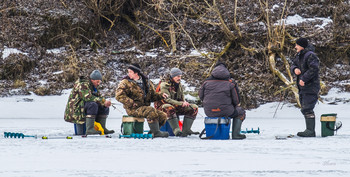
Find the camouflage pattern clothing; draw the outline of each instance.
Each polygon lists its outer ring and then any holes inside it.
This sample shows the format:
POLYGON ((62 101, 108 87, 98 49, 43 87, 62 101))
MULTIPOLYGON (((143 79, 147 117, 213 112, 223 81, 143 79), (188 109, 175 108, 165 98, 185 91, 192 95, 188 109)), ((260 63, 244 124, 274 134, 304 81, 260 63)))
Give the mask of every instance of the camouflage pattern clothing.
POLYGON ((122 103, 124 108, 129 116, 141 117, 146 118, 149 123, 151 123, 154 121, 158 121, 160 125, 164 125, 166 121, 166 115, 164 112, 157 110, 150 106, 152 102, 163 99, 162 95, 160 93, 156 93, 153 83, 146 78, 147 86, 145 91, 138 85, 136 81, 132 80, 127 75, 119 84, 115 94, 118 101, 122 103))
POLYGON ((186 107, 182 107, 183 102, 185 101, 184 96, 184 89, 181 83, 178 84, 173 81, 170 77, 170 75, 167 75, 161 82, 158 86, 156 91, 161 93, 161 94, 165 93, 170 96, 167 99, 155 102, 154 105, 156 109, 161 110, 167 114, 168 119, 176 118, 177 116, 175 115, 184 115, 189 118, 195 119, 198 112, 198 106, 194 104, 190 104, 190 106, 186 107))
POLYGON ((85 77, 80 77, 75 83, 74 87, 72 90, 67 103, 65 111, 64 120, 68 122, 79 124, 84 124, 85 122, 85 114, 86 110, 84 110, 85 103, 90 102, 95 102, 100 105, 104 105, 105 99, 105 98, 101 96, 100 92, 95 88, 94 87, 89 78, 85 77))

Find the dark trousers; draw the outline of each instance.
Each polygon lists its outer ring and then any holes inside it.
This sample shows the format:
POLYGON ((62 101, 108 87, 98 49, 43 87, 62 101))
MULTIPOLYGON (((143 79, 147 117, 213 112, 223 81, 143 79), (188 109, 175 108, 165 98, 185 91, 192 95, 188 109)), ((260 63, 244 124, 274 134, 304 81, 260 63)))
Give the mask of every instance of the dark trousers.
POLYGON ((108 115, 109 113, 109 108, 107 107, 105 107, 95 102, 86 102, 84 106, 85 114, 88 115, 108 115))
POLYGON ((235 108, 235 109, 234 113, 228 117, 234 118, 238 118, 242 120, 242 121, 245 120, 246 114, 245 116, 245 111, 242 107, 238 106, 235 108))
POLYGON ((312 94, 306 93, 304 94, 299 94, 299 98, 301 106, 301 111, 303 115, 312 114, 314 114, 314 112, 313 110, 318 100, 318 94, 312 94))
MULTIPOLYGON (((86 115, 95 115, 97 119, 95 120, 98 121, 98 115, 108 115, 109 113, 109 108, 107 107, 105 107, 95 102, 86 102, 84 106, 85 114, 86 115)), ((86 133, 86 127, 85 123, 83 124, 74 124, 75 135, 85 135, 86 133)))

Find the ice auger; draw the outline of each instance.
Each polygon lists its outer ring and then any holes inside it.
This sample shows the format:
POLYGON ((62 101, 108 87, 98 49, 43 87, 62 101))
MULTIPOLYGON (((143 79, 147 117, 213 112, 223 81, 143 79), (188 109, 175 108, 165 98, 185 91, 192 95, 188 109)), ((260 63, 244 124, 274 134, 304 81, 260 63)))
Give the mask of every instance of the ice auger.
POLYGON ((142 139, 140 138, 144 139, 146 138, 147 139, 151 138, 152 139, 153 139, 153 135, 151 134, 143 134, 133 133, 129 135, 125 135, 119 134, 119 138, 123 138, 122 137, 127 138, 142 139))
POLYGON ((257 130, 254 130, 253 128, 250 130, 247 129, 247 127, 245 131, 243 130, 242 130, 239 132, 244 134, 249 133, 255 133, 260 134, 260 131, 259 126, 257 130))
POLYGON ((4 137, 7 138, 21 138, 23 139, 25 137, 30 137, 37 138, 37 136, 35 135, 25 135, 22 133, 7 132, 4 132, 4 137))

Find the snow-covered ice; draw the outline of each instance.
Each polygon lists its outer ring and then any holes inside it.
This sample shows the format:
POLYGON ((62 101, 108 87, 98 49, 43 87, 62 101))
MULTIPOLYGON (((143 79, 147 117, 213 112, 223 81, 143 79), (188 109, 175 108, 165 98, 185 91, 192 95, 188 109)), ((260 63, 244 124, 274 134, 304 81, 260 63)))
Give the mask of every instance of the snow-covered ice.
MULTIPOLYGON (((292 176, 296 177, 305 176, 350 176, 350 154, 350 130, 346 127, 350 124, 349 115, 350 93, 339 93, 337 89, 332 89, 327 96, 323 96, 325 103, 317 104, 315 110, 317 118, 316 125, 317 138, 300 138, 296 137, 285 140, 275 140, 274 136, 278 134, 292 134, 305 129, 305 124, 299 109, 289 104, 277 103, 269 103, 247 112, 247 118, 242 125, 242 129, 260 128, 261 134, 247 134, 247 140, 200 140, 197 135, 186 138, 172 137, 168 138, 144 139, 119 139, 116 135, 120 132, 121 118, 125 112, 121 105, 113 97, 111 102, 117 102, 117 110, 112 109, 106 125, 117 132, 112 139, 84 139, 80 138, 66 139, 50 139, 46 140, 29 138, 20 139, 0 138, 0 176, 13 177, 37 177, 88 176, 94 177, 101 176, 243 176, 262 176, 271 177, 292 176), (343 126, 334 137, 320 137, 321 131, 320 115, 326 113, 338 113, 337 120, 342 121, 343 126), (335 105, 326 104, 338 100, 335 105)), ((0 132, 21 132, 28 135, 49 136, 73 135, 73 125, 63 121, 63 114, 69 93, 67 89, 62 96, 17 96, 0 98, 0 132)), ((204 128, 204 112, 202 108, 193 126, 193 130, 200 131, 204 128)), ((145 129, 149 129, 146 122, 145 129)))

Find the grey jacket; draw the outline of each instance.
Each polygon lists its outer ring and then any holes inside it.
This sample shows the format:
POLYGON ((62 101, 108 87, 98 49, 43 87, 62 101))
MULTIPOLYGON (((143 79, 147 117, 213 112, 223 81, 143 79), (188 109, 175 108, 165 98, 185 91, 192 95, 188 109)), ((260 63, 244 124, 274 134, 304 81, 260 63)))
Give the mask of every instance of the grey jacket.
POLYGON ((230 74, 228 70, 225 66, 221 64, 214 68, 211 75, 202 85, 199 91, 199 96, 203 103, 204 110, 206 115, 210 117, 224 117, 231 116, 235 114, 235 109, 238 105, 240 103, 239 92, 238 88, 236 83, 230 79, 230 74))

